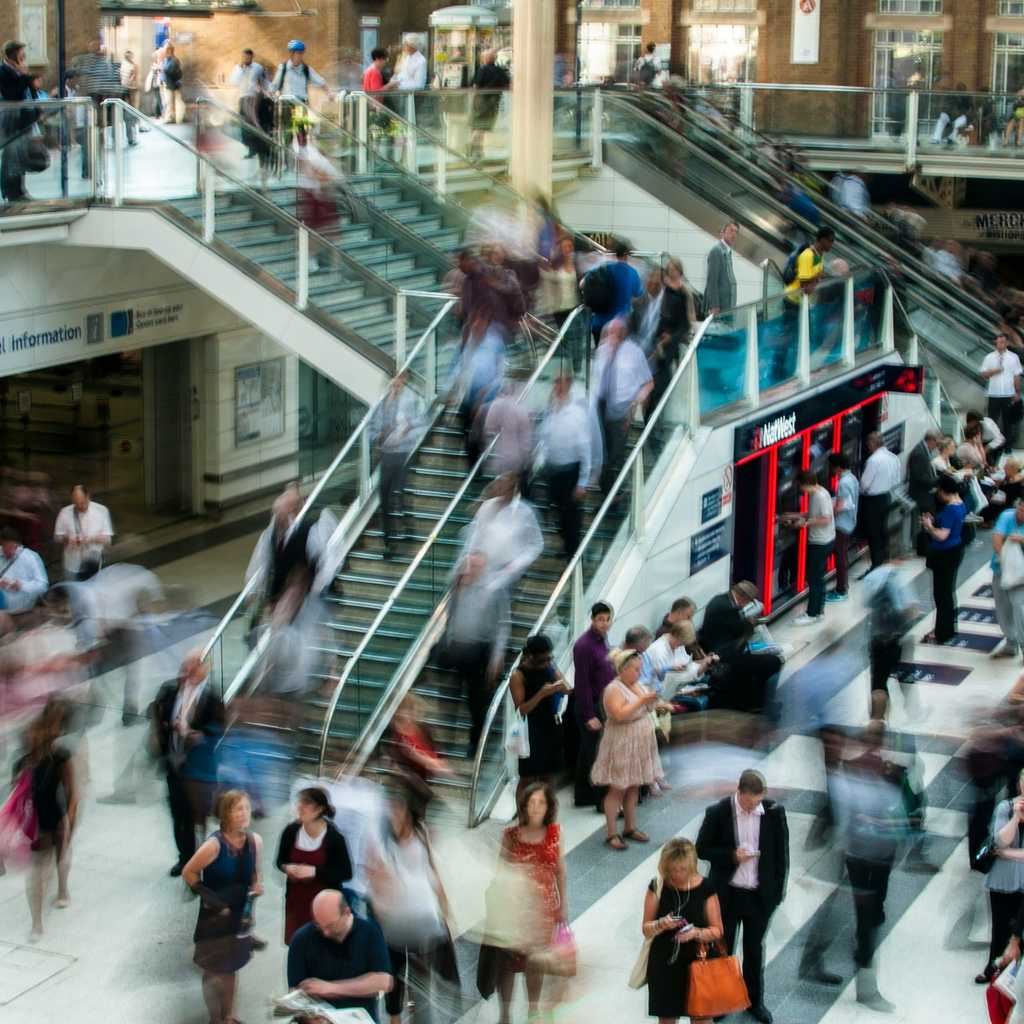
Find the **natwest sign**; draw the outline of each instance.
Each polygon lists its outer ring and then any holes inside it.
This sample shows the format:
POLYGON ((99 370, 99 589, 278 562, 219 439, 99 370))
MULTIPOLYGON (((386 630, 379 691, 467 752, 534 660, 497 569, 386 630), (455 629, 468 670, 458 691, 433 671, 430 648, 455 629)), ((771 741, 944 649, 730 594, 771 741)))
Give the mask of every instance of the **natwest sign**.
POLYGON ((751 451, 757 451, 793 436, 796 432, 796 410, 776 417, 764 424, 754 427, 751 443, 751 451))

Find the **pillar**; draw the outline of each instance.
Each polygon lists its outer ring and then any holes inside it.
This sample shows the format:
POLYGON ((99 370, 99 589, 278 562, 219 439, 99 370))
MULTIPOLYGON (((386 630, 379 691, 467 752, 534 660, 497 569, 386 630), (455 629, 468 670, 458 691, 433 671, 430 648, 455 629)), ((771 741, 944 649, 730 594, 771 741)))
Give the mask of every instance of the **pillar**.
POLYGON ((554 47, 556 30, 555 17, 556 0, 514 0, 513 15, 513 32, 514 76, 512 90, 513 118, 511 174, 513 185, 520 193, 529 196, 539 192, 550 198, 552 190, 554 47))

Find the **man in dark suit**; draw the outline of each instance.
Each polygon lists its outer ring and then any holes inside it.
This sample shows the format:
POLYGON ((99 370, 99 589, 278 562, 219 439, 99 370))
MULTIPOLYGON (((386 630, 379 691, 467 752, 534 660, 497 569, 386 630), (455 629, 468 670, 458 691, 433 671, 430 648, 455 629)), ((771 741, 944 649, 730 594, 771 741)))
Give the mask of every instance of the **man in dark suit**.
POLYGON ((719 242, 709 250, 707 257, 706 280, 704 296, 705 314, 717 315, 736 306, 736 281, 733 266, 733 249, 739 228, 735 222, 728 222, 722 229, 719 242))
POLYGON ((717 890, 721 907, 725 939, 730 955, 734 950, 737 927, 742 926, 743 972, 751 1002, 750 1015, 763 1024, 771 1024, 773 1016, 764 1003, 764 938, 774 911, 785 895, 789 864, 789 836, 785 812, 781 805, 765 797, 767 783, 759 772, 749 769, 741 774, 736 793, 707 808, 697 839, 697 855, 710 863, 710 880, 717 890))
POLYGON ((215 777, 215 747, 225 725, 225 710, 222 701, 207 684, 208 667, 199 651, 193 651, 183 660, 177 679, 164 683, 153 703, 151 710, 153 745, 165 767, 168 789, 168 795, 178 859, 170 873, 173 878, 179 876, 183 867, 196 851, 196 828, 203 828, 211 810, 215 777))
MULTIPOLYGON (((24 166, 21 157, 23 134, 36 118, 33 108, 29 107, 0 112, 0 144, 7 143, 0 154, 0 196, 11 202, 27 199, 24 183, 24 166)), ((0 69, 0 100, 7 102, 19 102, 32 97, 31 80, 26 63, 26 45, 19 41, 9 41, 4 44, 0 69)))
MULTIPOLYGON (((907 472, 908 495, 916 506, 917 516, 935 511, 935 491, 937 480, 937 473, 932 458, 942 439, 942 432, 931 428, 914 448, 908 457, 907 472)), ((926 554, 929 540, 928 535, 921 531, 918 536, 917 545, 918 554, 926 554)))

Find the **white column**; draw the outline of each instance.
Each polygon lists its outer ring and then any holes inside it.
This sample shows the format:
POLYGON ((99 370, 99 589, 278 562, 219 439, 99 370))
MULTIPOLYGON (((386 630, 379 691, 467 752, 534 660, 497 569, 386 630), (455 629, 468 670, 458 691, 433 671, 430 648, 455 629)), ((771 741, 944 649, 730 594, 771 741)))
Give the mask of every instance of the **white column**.
POLYGON ((842 363, 844 367, 850 368, 854 366, 856 358, 855 301, 853 275, 845 280, 844 295, 844 306, 842 344, 842 363))
POLYGON ((554 39, 556 25, 554 0, 514 0, 513 15, 513 51, 515 55, 515 72, 512 87, 512 103, 513 107, 511 176, 514 187, 525 196, 538 192, 550 198, 552 188, 554 39))
POLYGON ((811 372, 810 349, 809 312, 809 302, 807 293, 802 293, 799 318, 797 367, 797 378, 801 385, 807 387, 810 383, 811 372))
POLYGON ((754 408, 759 405, 760 374, 759 367, 759 350, 757 306, 749 306, 747 313, 747 345, 745 367, 744 397, 754 408))
POLYGON ((593 102, 591 118, 591 164, 593 169, 600 169, 603 165, 603 92, 597 88, 593 93, 593 102))
POLYGON ((881 342, 882 351, 887 353, 895 350, 894 312, 893 291, 892 286, 887 284, 884 291, 881 330, 882 335, 881 342))

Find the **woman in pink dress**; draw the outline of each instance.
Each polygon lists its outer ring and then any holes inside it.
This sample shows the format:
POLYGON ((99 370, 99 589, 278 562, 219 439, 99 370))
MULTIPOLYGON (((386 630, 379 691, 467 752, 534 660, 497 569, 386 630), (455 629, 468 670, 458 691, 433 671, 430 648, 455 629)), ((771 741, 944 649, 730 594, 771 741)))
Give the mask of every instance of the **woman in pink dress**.
POLYGON ((655 726, 651 713, 659 702, 659 695, 640 684, 641 656, 634 649, 615 650, 608 655, 618 675, 605 688, 602 700, 605 713, 605 721, 597 756, 591 774, 593 785, 609 787, 604 802, 607 834, 605 843, 618 851, 626 849, 625 838, 640 843, 649 842, 649 836, 636 827, 636 811, 640 787, 652 784, 664 776, 658 752, 655 726), (616 830, 620 809, 624 816, 624 831, 621 836, 616 830))

